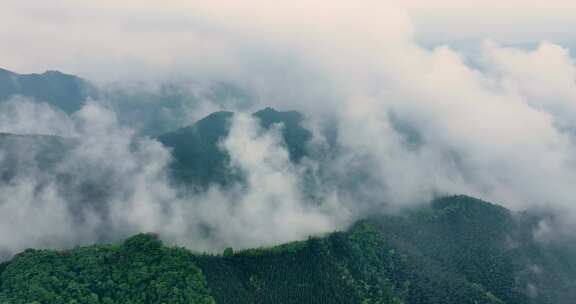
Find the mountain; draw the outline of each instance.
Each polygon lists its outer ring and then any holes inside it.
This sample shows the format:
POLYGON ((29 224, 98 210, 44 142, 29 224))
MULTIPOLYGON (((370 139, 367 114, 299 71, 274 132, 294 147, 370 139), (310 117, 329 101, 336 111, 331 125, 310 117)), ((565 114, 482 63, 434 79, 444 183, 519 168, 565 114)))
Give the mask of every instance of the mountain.
MULTIPOLYGON (((201 186, 206 186, 211 183, 225 184, 241 177, 228 166, 229 156, 219 146, 220 142, 228 136, 230 129, 230 125, 234 112, 215 112, 200 120, 194 124, 156 137, 157 140, 172 150, 174 161, 171 167, 177 180, 201 186)), ((291 160, 297 163, 306 155, 306 146, 311 138, 311 132, 303 126, 304 117, 301 113, 294 111, 277 111, 271 108, 267 108, 251 114, 259 121, 262 128, 268 129, 275 124, 283 124, 282 135, 291 160)))
POLYGON ((533 238, 534 215, 517 214, 499 206, 465 196, 453 196, 436 200, 428 205, 393 216, 377 216, 358 222, 348 230, 268 248, 247 249, 236 252, 227 248, 222 255, 199 254, 178 248, 165 246, 152 234, 137 235, 118 245, 97 245, 64 251, 26 250, 0 266, 0 303, 287 303, 415 303, 570 304, 576 296, 576 243, 573 239, 556 244, 542 243, 533 238))
MULTIPOLYGON (((227 137, 230 129, 230 121, 235 113, 229 112, 215 112, 198 121, 194 124, 155 138, 171 150, 173 160, 169 168, 175 182, 202 190, 210 184, 226 185, 232 181, 242 180, 242 174, 229 166, 229 155, 220 148, 220 142, 227 137)), ((28 174, 43 178, 47 181, 55 178, 63 184, 84 179, 77 177, 73 179, 74 174, 58 170, 58 165, 64 161, 76 144, 77 140, 55 136, 35 135, 20 135, 0 133, 0 149, 2 156, 0 170, 0 180, 8 183, 15 175, 24 176, 28 174)), ((276 124, 282 124, 281 133, 291 160, 297 164, 306 154, 306 148, 312 134, 303 125, 303 115, 294 111, 280 112, 269 107, 253 114, 265 130, 276 124)), ((86 193, 87 197, 81 196, 74 200, 83 202, 94 201, 96 197, 104 197, 106 187, 98 186, 92 181, 90 186, 82 187, 88 189, 102 189, 95 193, 91 190, 86 193)))
MULTIPOLYGON (((428 303, 571 304, 576 297, 576 238, 568 234, 559 234, 545 240, 537 233, 544 223, 554 223, 555 216, 533 212, 515 213, 500 206, 465 196, 451 196, 393 215, 376 215, 359 221, 346 230, 271 247, 239 250, 228 248, 221 254, 204 254, 165 245, 154 234, 138 234, 120 244, 96 245, 61 251, 29 249, 0 264, 0 304, 37 303, 367 303, 419 304, 428 303)), ((229 133, 234 112, 215 112, 187 127, 167 132, 189 120, 185 110, 202 108, 199 102, 205 98, 223 101, 218 108, 228 108, 228 102, 244 101, 248 105, 250 97, 233 86, 217 84, 198 95, 190 94, 190 83, 167 84, 153 90, 118 87, 94 90, 88 82, 75 76, 53 71, 37 74, 23 75, 0 69, 0 103, 19 95, 50 104, 68 113, 76 112, 89 96, 99 96, 106 100, 105 105, 116 113, 121 124, 136 128, 139 135, 163 134, 153 137, 169 148, 174 156, 170 168, 175 181, 201 189, 213 183, 223 185, 242 179, 242 174, 230 166, 228 154, 219 147, 229 133)), ((105 174, 83 174, 99 164, 87 164, 87 171, 73 170, 61 165, 75 146, 75 140, 55 136, 0 134, 0 186, 10 185, 29 176, 35 177, 34 191, 55 186, 80 226, 84 223, 85 208, 103 215, 108 215, 106 200, 115 183, 105 174)), ((306 127, 303 114, 267 108, 252 114, 265 130, 279 123, 283 141, 292 162, 299 163, 306 157, 314 157, 309 150, 312 134, 306 127)), ((419 134, 399 119, 392 117, 392 124, 411 146, 417 147, 421 141, 419 134)), ((109 239, 116 232, 104 221, 97 239, 109 239)), ((351 172, 351 182, 343 180, 345 188, 364 181, 351 172)), ((313 180, 305 181, 306 191, 314 194, 313 180)))
POLYGON ((192 125, 158 136, 157 140, 170 149, 174 158, 174 162, 170 165, 173 171, 178 180, 189 182, 201 185, 206 185, 211 182, 225 183, 231 174, 229 173, 226 165, 227 159, 227 155, 218 148, 218 143, 228 135, 230 119, 234 113, 229 112, 217 112, 211 114, 192 125))
POLYGON ((41 74, 20 74, 0 68, 0 103, 8 100, 15 96, 21 96, 30 98, 37 102, 44 102, 69 114, 77 111, 90 99, 114 112, 120 124, 131 128, 144 136, 155 136, 172 131, 180 126, 189 124, 192 120, 189 113, 202 112, 209 108, 240 110, 248 108, 252 102, 252 97, 244 90, 230 83, 222 82, 201 82, 186 78, 180 79, 167 79, 156 83, 136 82, 123 82, 108 84, 95 84, 80 77, 56 71, 47 71, 41 74))
POLYGON ((37 101, 45 102, 67 113, 71 113, 80 109, 89 95, 92 88, 86 81, 76 76, 63 73, 56 71, 48 71, 41 74, 18 74, 4 69, 0 69, 0 102, 5 101, 14 96, 22 96, 31 98, 37 101))

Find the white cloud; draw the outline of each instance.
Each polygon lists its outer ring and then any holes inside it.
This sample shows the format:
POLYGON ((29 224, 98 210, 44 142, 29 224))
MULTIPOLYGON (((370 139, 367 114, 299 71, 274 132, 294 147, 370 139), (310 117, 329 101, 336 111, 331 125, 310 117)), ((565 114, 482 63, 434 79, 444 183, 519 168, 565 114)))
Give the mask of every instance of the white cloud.
MULTIPOLYGON (((264 1, 260 0, 234 1, 227 0, 211 1, 200 0, 186 1, 177 0, 163 1, 90 1, 52 0, 40 2, 27 0, 3 0, 0 14, 3 24, 0 35, 4 45, 0 53, 3 59, 2 66, 22 72, 34 72, 46 69, 59 69, 102 80, 155 77, 151 74, 178 72, 204 74, 208 71, 191 70, 207 60, 215 67, 227 70, 236 66, 238 57, 257 55, 239 52, 238 47, 249 39, 261 39, 261 35, 294 35, 293 43, 312 43, 305 36, 318 37, 318 33, 335 35, 341 39, 361 38, 365 40, 384 35, 403 36, 415 28, 419 40, 432 44, 447 43, 492 38, 509 43, 533 43, 545 39, 568 44, 576 43, 574 35, 566 29, 576 26, 573 16, 576 11, 576 6, 573 1, 556 0, 543 2, 499 1, 467 2, 442 0, 422 1, 354 1, 348 0, 327 2, 322 0, 304 1, 264 1), (380 31, 382 24, 395 28, 390 31, 380 31), (411 19, 408 27, 401 24, 408 15, 411 19)), ((285 39, 281 37, 271 43, 284 43, 285 39)))

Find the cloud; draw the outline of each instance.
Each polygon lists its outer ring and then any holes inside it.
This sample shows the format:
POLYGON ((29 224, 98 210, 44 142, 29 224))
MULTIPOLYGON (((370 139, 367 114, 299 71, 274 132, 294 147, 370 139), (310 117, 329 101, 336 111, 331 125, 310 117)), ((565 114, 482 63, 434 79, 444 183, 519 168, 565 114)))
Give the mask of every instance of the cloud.
POLYGON ((163 134, 191 124, 213 112, 220 111, 237 111, 249 108, 253 101, 251 96, 241 88, 231 83, 216 81, 200 81, 183 76, 175 75, 158 81, 121 81, 111 84, 98 86, 98 98, 94 101, 109 109, 115 113, 121 125, 135 129, 139 134, 153 136, 163 134))
POLYGON ((74 127, 64 112, 52 108, 47 104, 43 103, 39 104, 25 98, 16 96, 7 101, 0 103, 0 132, 19 134, 39 134, 52 135, 69 136, 73 135, 74 127))
MULTIPOLYGON (((506 43, 533 43, 544 39, 573 45, 576 41, 572 33, 563 29, 575 27, 573 15, 576 7, 570 0, 556 0, 544 2, 508 1, 487 1, 463 4, 452 0, 380 1, 366 0, 359 2, 350 0, 326 2, 321 0, 305 1, 275 1, 249 0, 240 2, 227 0, 212 1, 198 0, 189 1, 173 0, 160 2, 156 1, 94 1, 48 0, 41 4, 28 0, 4 0, 0 16, 4 25, 0 35, 4 45, 0 52, 4 66, 22 72, 34 72, 47 69, 57 69, 104 81, 132 78, 154 78, 175 72, 203 75, 219 70, 230 70, 238 64, 237 56, 261 56, 240 47, 250 38, 258 40, 259 36, 268 34, 284 36, 289 33, 295 36, 312 34, 329 29, 332 34, 347 39, 351 36, 366 37, 374 34, 379 24, 399 21, 395 14, 409 16, 418 39, 429 45, 493 38, 506 43), (367 33, 350 27, 355 23, 362 24, 372 23, 367 33), (200 69, 205 62, 210 62, 211 69, 200 69)), ((402 35, 406 29, 399 27, 386 33, 402 35)), ((280 37, 271 43, 283 43, 280 37)), ((304 39, 299 43, 310 43, 304 39)))
POLYGON ((351 220, 350 213, 332 197, 326 197, 320 202, 312 202, 304 194, 303 176, 305 168, 295 165, 289 161, 288 153, 283 147, 278 129, 274 128, 268 131, 262 130, 253 117, 245 114, 236 114, 232 121, 230 135, 222 143, 222 148, 230 154, 230 167, 243 173, 245 181, 225 190, 215 186, 192 201, 178 205, 179 210, 175 213, 182 216, 179 223, 188 228, 171 230, 172 238, 193 248, 209 249, 214 248, 220 249, 230 246, 241 248, 275 244, 304 238, 310 235, 329 232, 344 226, 351 220))
POLYGON ((484 51, 487 65, 496 76, 501 78, 502 85, 529 101, 531 107, 550 113, 553 117, 558 127, 566 129, 575 129, 571 118, 575 115, 576 85, 576 67, 568 49, 546 41, 539 44, 537 48, 531 51, 527 50, 502 47, 491 41, 486 41, 484 51))
POLYGON ((80 111, 68 116, 42 104, 20 100, 10 105, 23 121, 19 126, 29 122, 31 128, 5 129, 0 131, 21 131, 25 134, 41 131, 33 128, 32 115, 44 110, 43 121, 34 120, 46 127, 45 131, 58 130, 61 125, 69 127, 64 134, 69 137, 11 136, 2 139, 2 152, 0 162, 3 177, 13 167, 13 173, 0 185, 0 254, 8 256, 29 247, 63 248, 100 241, 114 241, 142 231, 156 232, 169 242, 187 246, 195 250, 218 251, 228 246, 239 248, 274 244, 304 238, 311 234, 328 232, 343 226, 351 219, 337 201, 311 202, 303 194, 302 176, 304 168, 291 163, 282 142, 278 126, 268 131, 262 129, 252 116, 238 113, 232 121, 230 135, 222 144, 222 149, 228 152, 231 158, 230 166, 245 173, 245 183, 239 183, 226 189, 214 185, 207 193, 192 194, 170 183, 168 167, 171 157, 169 151, 155 140, 137 135, 136 131, 119 125, 116 114, 98 103, 89 101, 80 111), (52 162, 40 161, 48 152, 62 155, 52 162), (62 145, 46 146, 46 141, 62 142, 62 145))
MULTIPOLYGON (((20 102, 11 106, 19 108, 18 113, 30 112, 26 115, 17 116, 26 122, 48 127, 41 131, 59 130, 61 125, 68 127, 63 135, 71 137, 13 137, 3 138, 3 155, 18 155, 16 164, 9 158, 1 158, 3 169, 15 166, 14 173, 0 186, 3 227, 0 231, 3 235, 0 247, 1 253, 14 253, 26 247, 67 247, 80 243, 84 244, 119 235, 116 223, 112 207, 122 209, 136 196, 143 180, 149 184, 152 195, 163 192, 152 186, 162 180, 161 171, 158 166, 169 159, 169 155, 159 143, 135 138, 133 131, 119 127, 114 114, 92 102, 70 117, 42 104, 20 102), (44 115, 35 117, 28 116, 43 110, 44 115), (49 154, 59 155, 54 159, 47 159, 49 154)), ((120 226, 120 232, 135 231, 120 226)), ((134 209, 123 209, 126 214, 134 209)), ((13 129, 2 131, 19 131, 13 129)))

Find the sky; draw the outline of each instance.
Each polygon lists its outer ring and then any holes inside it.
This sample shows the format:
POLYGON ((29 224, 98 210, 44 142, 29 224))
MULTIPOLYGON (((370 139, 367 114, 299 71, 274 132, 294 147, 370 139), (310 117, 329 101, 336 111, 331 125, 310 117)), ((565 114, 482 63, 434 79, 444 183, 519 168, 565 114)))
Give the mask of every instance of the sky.
POLYGON ((201 69, 193 62, 208 59, 223 66, 234 65, 234 56, 249 56, 236 53, 240 39, 243 43, 251 36, 272 34, 281 35, 276 31, 311 31, 325 27, 339 34, 353 29, 339 26, 346 24, 342 19, 358 17, 360 24, 375 19, 405 19, 403 24, 387 25, 404 32, 409 27, 414 39, 424 46, 433 46, 446 44, 465 49, 477 45, 482 39, 492 39, 504 44, 521 45, 534 45, 545 40, 561 44, 569 48, 576 47, 576 35, 570 30, 576 26, 576 4, 569 0, 533 1, 450 1, 446 0, 406 1, 351 1, 347 0, 333 1, 271 1, 254 0, 236 1, 224 0, 208 1, 202 0, 182 1, 178 0, 158 1, 94 1, 51 0, 43 1, 19 0, 0 0, 0 18, 3 22, 0 32, 2 67, 24 73, 63 70, 96 80, 107 81, 130 78, 144 78, 148 75, 179 73, 201 74, 192 69, 201 69), (346 18, 327 17, 326 12, 330 12, 346 18))

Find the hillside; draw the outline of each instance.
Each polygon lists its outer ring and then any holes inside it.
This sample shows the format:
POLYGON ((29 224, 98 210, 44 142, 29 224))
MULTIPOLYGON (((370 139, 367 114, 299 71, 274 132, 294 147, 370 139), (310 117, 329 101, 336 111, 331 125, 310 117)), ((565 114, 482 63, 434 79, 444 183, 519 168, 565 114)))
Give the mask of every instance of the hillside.
MULTIPOLYGON (((192 125, 156 137, 162 144, 171 149, 174 159, 171 167, 177 180, 203 187, 211 183, 225 184, 240 177, 236 172, 232 172, 228 165, 229 155, 218 146, 229 134, 231 119, 235 113, 229 112, 215 112, 200 120, 192 125)), ((265 129, 269 128, 274 124, 283 124, 282 135, 292 161, 299 162, 306 154, 306 145, 311 137, 311 133, 302 125, 303 117, 301 113, 293 111, 277 111, 271 108, 267 108, 251 114, 260 122, 261 127, 265 129)))
POLYGON ((569 304, 576 295, 574 285, 576 274, 575 242, 565 242, 562 247, 535 242, 527 215, 515 214, 501 207, 465 196, 455 196, 434 201, 431 205, 411 210, 399 216, 379 216, 359 222, 346 231, 273 247, 233 251, 227 248, 222 255, 195 254, 183 249, 163 246, 154 235, 138 235, 119 245, 97 245, 58 252, 47 250, 27 250, 0 266, 0 303, 215 303, 336 303, 510 303, 569 304), (527 272, 530 265, 538 265, 540 272, 527 272))

